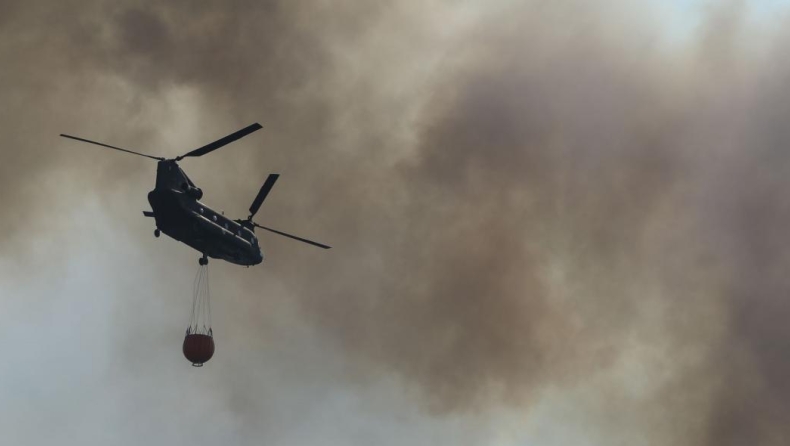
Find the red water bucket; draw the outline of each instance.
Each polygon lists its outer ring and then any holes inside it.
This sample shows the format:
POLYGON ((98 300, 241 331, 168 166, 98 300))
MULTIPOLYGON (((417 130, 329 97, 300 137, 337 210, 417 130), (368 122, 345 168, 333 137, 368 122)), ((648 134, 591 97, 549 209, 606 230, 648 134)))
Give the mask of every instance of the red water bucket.
POLYGON ((186 334, 183 344, 183 352, 185 357, 196 367, 200 367, 214 355, 215 346, 212 335, 202 334, 186 334))

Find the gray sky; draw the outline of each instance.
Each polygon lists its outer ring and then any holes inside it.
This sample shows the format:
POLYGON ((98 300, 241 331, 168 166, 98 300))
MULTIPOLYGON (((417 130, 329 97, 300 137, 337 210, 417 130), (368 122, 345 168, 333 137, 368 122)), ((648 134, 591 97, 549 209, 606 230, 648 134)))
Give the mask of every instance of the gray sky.
POLYGON ((790 434, 789 280, 790 175, 787 2, 477 1, 331 2, 147 2, 66 1, 35 4, 0 0, 0 189, 0 334, 5 359, 0 366, 0 427, 4 444, 128 445, 219 444, 260 445, 785 445, 790 434), (212 309, 217 355, 202 369, 192 369, 179 351, 189 315, 197 252, 168 238, 154 239, 152 221, 141 216, 154 181, 154 162, 58 138, 65 132, 157 155, 176 156, 256 121, 265 129, 208 156, 180 163, 205 193, 205 203, 241 218, 269 172, 282 175, 256 220, 336 247, 329 252, 261 233, 265 264, 249 269, 211 262, 212 309))

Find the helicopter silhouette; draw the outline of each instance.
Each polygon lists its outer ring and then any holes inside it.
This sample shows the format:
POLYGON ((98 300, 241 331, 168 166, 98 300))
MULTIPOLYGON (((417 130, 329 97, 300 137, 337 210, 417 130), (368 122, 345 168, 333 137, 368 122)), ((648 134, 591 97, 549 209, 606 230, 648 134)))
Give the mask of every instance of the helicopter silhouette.
POLYGON ((114 146, 65 134, 59 136, 153 159, 158 161, 156 181, 155 188, 147 195, 152 211, 143 211, 144 216, 154 218, 156 223, 154 234, 157 238, 162 233, 193 248, 203 254, 198 263, 206 266, 209 257, 224 260, 237 265, 250 266, 260 264, 263 260, 263 255, 254 232, 255 227, 283 236, 315 246, 326 249, 331 247, 323 244, 260 225, 252 220, 279 177, 278 173, 269 175, 249 208, 250 214, 246 219, 230 219, 199 201, 203 195, 202 190, 196 186, 179 166, 177 162, 187 157, 200 157, 231 143, 262 128, 261 124, 255 123, 209 144, 172 159, 153 156, 114 146))

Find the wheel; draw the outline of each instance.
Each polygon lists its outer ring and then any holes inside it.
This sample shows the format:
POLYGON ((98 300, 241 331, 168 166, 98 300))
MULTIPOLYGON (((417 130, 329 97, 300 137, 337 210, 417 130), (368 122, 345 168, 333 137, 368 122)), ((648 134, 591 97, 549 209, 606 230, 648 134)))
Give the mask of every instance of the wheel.
POLYGON ((158 229, 157 228, 154 232, 155 237, 160 237, 161 231, 158 229))

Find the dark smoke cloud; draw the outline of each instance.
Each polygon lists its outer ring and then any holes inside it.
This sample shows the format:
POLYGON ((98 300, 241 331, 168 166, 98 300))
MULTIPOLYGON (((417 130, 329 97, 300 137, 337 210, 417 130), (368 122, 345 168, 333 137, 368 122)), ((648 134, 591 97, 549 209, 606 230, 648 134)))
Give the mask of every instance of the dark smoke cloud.
MULTIPOLYGON (((264 132, 183 167, 208 193, 205 201, 241 216, 268 171, 284 174, 259 215, 260 221, 335 245, 326 254, 267 236, 264 246, 269 257, 256 275, 222 267, 222 284, 243 289, 229 332, 229 351, 253 350, 252 344, 276 335, 266 323, 283 300, 297 302, 299 316, 349 356, 344 371, 357 383, 393 376, 425 409, 444 416, 485 412, 498 407, 535 408, 552 389, 576 389, 594 382, 594 391, 577 399, 615 439, 626 419, 644 443, 705 444, 781 444, 790 412, 787 305, 788 227, 786 132, 787 33, 763 30, 766 40, 747 40, 746 5, 735 1, 713 8, 694 38, 677 47, 662 41, 661 24, 623 1, 598 5, 569 1, 495 5, 424 3, 203 2, 65 3, 35 8, 0 2, 0 57, 13 62, 0 72, 5 161, 0 169, 1 204, 19 217, 2 221, 3 245, 25 250, 18 221, 46 216, 56 197, 75 203, 94 188, 111 215, 136 216, 145 205, 142 185, 152 182, 152 164, 54 140, 56 133, 71 133, 157 154, 176 155, 256 120, 264 123, 264 132), (51 175, 63 179, 42 184, 66 189, 51 195, 38 181, 51 175), (133 205, 113 200, 139 194, 133 205)), ((256 376, 223 368, 235 378, 218 389, 246 429, 257 422, 256 376)), ((117 220, 126 237, 141 227, 117 220)), ((154 333, 150 342, 163 341, 170 334, 154 333)), ((53 230, 42 223, 33 228, 42 233, 53 230)))

